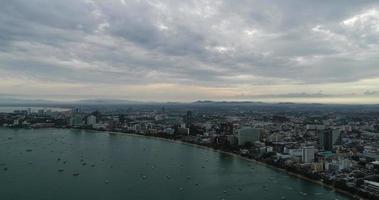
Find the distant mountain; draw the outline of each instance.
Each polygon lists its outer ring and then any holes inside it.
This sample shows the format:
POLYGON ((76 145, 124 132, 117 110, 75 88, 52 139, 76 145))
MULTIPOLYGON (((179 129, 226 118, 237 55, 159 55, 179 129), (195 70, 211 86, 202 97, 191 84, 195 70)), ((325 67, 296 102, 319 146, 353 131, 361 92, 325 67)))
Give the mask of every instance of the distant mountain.
POLYGON ((20 99, 14 98, 0 97, 0 105, 26 105, 24 104, 32 105, 49 104, 57 104, 58 102, 46 100, 36 99, 20 99))
MULTIPOLYGON (((213 107, 218 106, 269 106, 308 106, 342 106, 344 105, 332 104, 308 103, 279 102, 277 103, 269 103, 257 101, 223 101, 201 100, 195 101, 190 103, 182 102, 153 102, 137 101, 118 99, 107 99, 103 98, 91 99, 86 99, 74 101, 55 101, 40 99, 22 99, 10 97, 0 97, 0 106, 50 106, 64 106, 87 105, 176 105, 180 106, 181 105, 206 107, 209 106, 213 107)), ((370 107, 375 106, 379 106, 379 104, 374 105, 364 105, 370 107)), ((357 105, 349 105, 352 106, 359 106, 357 105)))
POLYGON ((142 104, 145 102, 133 101, 128 100, 114 99, 84 99, 86 100, 82 100, 71 102, 72 104, 76 104, 93 105, 105 105, 110 104, 114 105, 127 104, 142 104))
POLYGON ((199 100, 191 103, 196 104, 200 104, 205 103, 203 104, 208 103, 215 103, 215 101, 205 100, 199 100))
POLYGON ((203 100, 199 100, 191 103, 194 104, 264 104, 264 102, 256 101, 217 101, 203 100))
POLYGON ((292 104, 296 104, 292 102, 280 102, 277 104, 288 104, 286 105, 292 104))
POLYGON ((6 106, 7 105, 108 105, 133 104, 143 104, 144 102, 133 101, 116 99, 87 99, 75 101, 54 101, 38 99, 20 99, 16 98, 0 97, 0 105, 6 106))

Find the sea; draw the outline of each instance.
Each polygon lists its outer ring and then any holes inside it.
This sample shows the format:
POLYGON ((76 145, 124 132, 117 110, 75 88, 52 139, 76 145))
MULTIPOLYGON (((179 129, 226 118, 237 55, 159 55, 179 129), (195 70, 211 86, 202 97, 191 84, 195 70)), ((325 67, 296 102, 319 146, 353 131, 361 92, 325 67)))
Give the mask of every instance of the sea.
POLYGON ((62 129, 16 129, 0 128, 0 200, 126 200, 233 200, 276 200, 280 199, 297 200, 344 200, 350 198, 325 187, 291 176, 283 172, 230 155, 185 144, 133 135, 91 131, 62 129))

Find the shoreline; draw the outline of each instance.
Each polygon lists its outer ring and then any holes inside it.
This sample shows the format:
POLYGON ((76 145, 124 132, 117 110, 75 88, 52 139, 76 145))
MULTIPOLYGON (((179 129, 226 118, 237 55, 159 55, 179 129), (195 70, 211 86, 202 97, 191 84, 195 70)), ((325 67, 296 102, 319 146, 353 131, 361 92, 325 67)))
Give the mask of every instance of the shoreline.
POLYGON ((129 133, 110 131, 105 131, 91 130, 94 131, 104 133, 110 133, 115 134, 126 135, 136 137, 141 137, 151 139, 156 139, 164 141, 173 143, 186 145, 211 151, 219 153, 224 154, 256 164, 269 168, 276 171, 284 173, 292 177, 292 178, 296 178, 300 179, 322 186, 331 190, 337 192, 353 199, 368 200, 364 198, 351 193, 348 191, 337 188, 331 185, 325 183, 321 181, 314 180, 297 173, 287 171, 287 170, 273 166, 263 162, 258 161, 254 159, 247 158, 237 154, 230 152, 225 151, 202 145, 183 141, 153 136, 145 135, 134 133, 129 133))
POLYGON ((99 130, 89 129, 65 128, 59 127, 50 127, 48 128, 36 128, 39 129, 55 129, 74 130, 93 131, 102 134, 107 133, 105 134, 110 134, 125 135, 133 137, 138 137, 156 140, 159 140, 167 142, 185 145, 210 151, 230 156, 247 161, 248 162, 263 166, 278 172, 284 173, 293 178, 297 178, 306 181, 322 186, 334 192, 337 192, 346 196, 352 199, 369 200, 360 196, 353 194, 348 191, 334 187, 333 185, 327 184, 321 181, 315 180, 293 172, 288 171, 285 169, 279 168, 269 164, 253 159, 247 158, 235 153, 226 151, 203 145, 194 143, 187 142, 180 140, 173 139, 160 137, 156 136, 146 135, 135 133, 130 133, 114 131, 99 130))

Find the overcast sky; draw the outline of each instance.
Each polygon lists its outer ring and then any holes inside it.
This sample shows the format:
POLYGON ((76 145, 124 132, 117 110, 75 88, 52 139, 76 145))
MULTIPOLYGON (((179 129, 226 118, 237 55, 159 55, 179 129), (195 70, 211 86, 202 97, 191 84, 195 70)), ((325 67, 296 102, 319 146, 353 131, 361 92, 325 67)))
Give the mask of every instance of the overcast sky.
POLYGON ((2 0, 0 8, 0 96, 67 100, 89 98, 111 98, 150 101, 191 101, 200 99, 219 100, 251 100, 349 103, 379 103, 379 2, 375 0, 263 0, 93 0, 2 0))

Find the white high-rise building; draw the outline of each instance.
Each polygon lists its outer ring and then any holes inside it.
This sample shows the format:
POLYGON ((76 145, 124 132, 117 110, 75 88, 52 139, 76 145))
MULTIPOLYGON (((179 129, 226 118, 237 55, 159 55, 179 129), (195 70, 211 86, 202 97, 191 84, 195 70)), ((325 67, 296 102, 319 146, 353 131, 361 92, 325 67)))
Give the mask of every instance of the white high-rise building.
POLYGON ((91 115, 87 117, 87 125, 92 126, 96 124, 96 116, 92 115, 91 115))
POLYGON ((307 146, 303 148, 302 157, 302 161, 305 163, 311 163, 313 162, 315 157, 314 156, 315 151, 313 146, 307 146))

